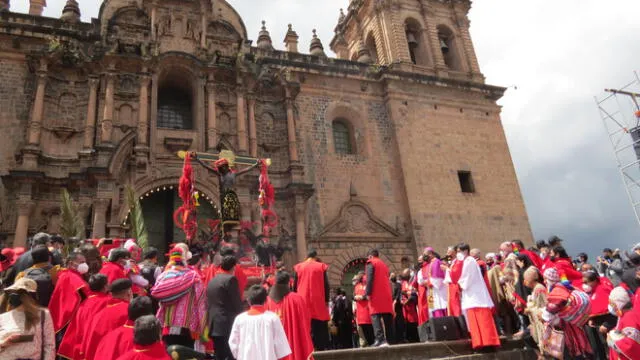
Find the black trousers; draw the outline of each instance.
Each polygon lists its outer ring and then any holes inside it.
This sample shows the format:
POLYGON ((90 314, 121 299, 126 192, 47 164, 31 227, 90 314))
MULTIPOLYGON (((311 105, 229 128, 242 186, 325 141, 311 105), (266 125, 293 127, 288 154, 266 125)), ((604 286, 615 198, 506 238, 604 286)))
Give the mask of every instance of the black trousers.
POLYGON ((393 341, 394 338, 393 333, 393 318, 391 313, 384 313, 382 314, 372 314, 371 316, 375 339, 376 342, 386 342, 393 341))
POLYGON ((393 323, 394 329, 393 334, 394 334, 393 338, 386 337, 389 343, 396 344, 404 343, 407 339, 405 318, 404 318, 402 310, 402 306, 400 304, 395 310, 397 315, 393 319, 393 323))
POLYGON ((330 349, 330 343, 328 327, 328 321, 324 321, 313 319, 311 319, 311 329, 312 341, 314 345, 315 350, 319 351, 326 350, 330 349))
POLYGON ((228 343, 229 339, 229 336, 214 336, 210 338, 213 340, 215 350, 216 360, 235 360, 232 354, 228 343))
POLYGON ((375 339, 374 332, 373 328, 371 324, 361 324, 363 325, 358 325, 362 328, 362 332, 366 341, 368 346, 370 346, 374 343, 375 339))
POLYGON ((405 325, 406 336, 406 340, 410 343, 416 343, 420 341, 419 339, 418 330, 418 323, 413 323, 407 322, 405 325))

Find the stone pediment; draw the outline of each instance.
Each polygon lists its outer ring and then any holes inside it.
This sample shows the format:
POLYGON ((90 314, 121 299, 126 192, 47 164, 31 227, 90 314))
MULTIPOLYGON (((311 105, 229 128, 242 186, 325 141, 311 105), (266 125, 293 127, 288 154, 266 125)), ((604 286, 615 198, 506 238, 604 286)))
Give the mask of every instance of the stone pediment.
POLYGON ((349 201, 342 206, 338 216, 325 227, 320 234, 320 238, 361 238, 365 240, 368 238, 398 238, 400 235, 397 231, 380 219, 374 216, 370 208, 365 204, 359 201, 349 201))

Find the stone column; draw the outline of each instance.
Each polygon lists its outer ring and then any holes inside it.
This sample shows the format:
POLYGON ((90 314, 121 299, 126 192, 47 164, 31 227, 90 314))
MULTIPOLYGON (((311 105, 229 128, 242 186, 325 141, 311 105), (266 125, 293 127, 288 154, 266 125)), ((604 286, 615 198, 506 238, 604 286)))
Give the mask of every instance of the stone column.
POLYGON ((46 5, 46 1, 44 0, 30 0, 29 15, 42 16, 43 10, 43 9, 46 5))
POLYGON ((157 10, 157 4, 155 1, 152 3, 151 16, 151 40, 154 41, 156 40, 156 30, 157 10))
POLYGON ((37 71, 37 87, 31 116, 31 120, 29 129, 28 144, 39 147, 44 107, 44 100, 47 78, 46 66, 44 70, 37 71))
POLYGON ((26 246, 27 239, 28 235, 28 231, 29 221, 30 215, 33 209, 33 205, 32 201, 25 200, 23 201, 19 201, 17 205, 18 217, 16 226, 13 246, 16 247, 22 246, 22 247, 26 246))
POLYGON ((144 146, 148 146, 148 119, 149 99, 148 92, 150 81, 150 76, 147 74, 143 74, 140 79, 139 104, 138 128, 137 141, 139 145, 144 146))
POLYGON ((294 113, 294 100, 289 97, 286 99, 287 121, 288 136, 289 152, 290 162, 297 162, 298 160, 297 145, 295 124, 294 113))
POLYGON ((246 154, 248 149, 247 148, 247 141, 246 120, 245 97, 243 88, 237 91, 237 127, 238 145, 238 149, 240 154, 246 154))
POLYGON ((206 131, 207 127, 206 122, 206 117, 207 109, 205 109, 205 100, 206 98, 205 91, 207 79, 201 76, 197 78, 196 83, 197 88, 196 89, 196 124, 193 129, 196 130, 198 138, 197 139, 197 151, 206 151, 206 145, 207 135, 206 131))
POLYGON ((88 81, 89 83, 89 99, 87 111, 85 130, 84 139, 84 144, 83 148, 86 150, 92 149, 94 145, 96 118, 97 92, 99 81, 98 77, 91 76, 88 81))
POLYGON ((200 47, 202 48, 206 48, 207 26, 207 20, 206 13, 204 12, 202 13, 201 22, 201 26, 202 28, 200 42, 200 47))
POLYGON ((296 244, 298 261, 303 261, 306 257, 307 253, 306 230, 305 222, 306 214, 306 203, 305 199, 303 195, 296 195, 295 200, 295 206, 296 236, 296 244))
POLYGON ((106 231, 106 216, 110 203, 110 199, 95 199, 93 205, 93 231, 92 238, 101 238, 105 237, 106 231))
POLYGON ((256 131, 255 108, 255 97, 251 94, 248 99, 249 128, 249 150, 251 157, 257 157, 257 136, 256 131))
POLYGON ((157 133, 157 119, 158 97, 158 79, 158 74, 155 72, 152 76, 151 90, 150 129, 150 143, 149 147, 150 153, 150 158, 154 160, 156 143, 157 133))
POLYGON ((112 139, 113 122, 114 102, 114 82, 115 74, 107 74, 105 78, 106 84, 105 97, 105 101, 103 114, 103 118, 101 124, 101 143, 111 143, 112 139))
POLYGON ((216 96, 216 89, 215 84, 211 76, 206 86, 208 107, 207 134, 207 151, 212 152, 217 145, 217 119, 216 96))

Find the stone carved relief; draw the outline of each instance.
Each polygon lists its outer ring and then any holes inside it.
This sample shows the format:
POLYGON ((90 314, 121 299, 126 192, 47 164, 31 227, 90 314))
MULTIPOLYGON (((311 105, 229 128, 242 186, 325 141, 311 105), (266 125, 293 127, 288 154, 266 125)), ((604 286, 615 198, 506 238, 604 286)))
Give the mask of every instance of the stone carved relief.
POLYGON ((156 26, 157 35, 160 36, 171 36, 172 34, 172 20, 170 15, 164 15, 160 20, 156 26))
POLYGON ((150 18, 144 11, 137 9, 125 9, 115 14, 109 22, 106 37, 106 42, 110 53, 122 53, 129 54, 144 55, 149 52, 150 22, 150 18))
POLYGON ((398 237, 401 235, 393 228, 374 216, 366 204, 361 202, 352 200, 345 203, 341 209, 338 217, 328 224, 321 233, 319 237, 338 237, 361 236, 365 234, 370 237, 398 237))
POLYGON ((186 27, 184 37, 188 39, 197 40, 196 34, 197 20, 193 19, 187 19, 186 23, 186 27))

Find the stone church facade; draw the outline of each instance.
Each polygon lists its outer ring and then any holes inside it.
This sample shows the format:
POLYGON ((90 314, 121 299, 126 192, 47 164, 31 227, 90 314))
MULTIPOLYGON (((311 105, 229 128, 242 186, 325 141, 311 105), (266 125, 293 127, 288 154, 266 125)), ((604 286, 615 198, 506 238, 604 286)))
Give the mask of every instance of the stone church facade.
MULTIPOLYGON (((310 246, 317 249, 322 260, 331 265, 331 282, 336 283, 375 246, 396 270, 415 259, 419 250, 428 245, 443 251, 447 245, 464 241, 485 249, 494 249, 498 242, 510 239, 531 240, 530 227, 500 119, 500 108, 496 103, 506 89, 486 84, 480 71, 469 32, 470 0, 352 0, 346 12, 341 11, 330 47, 338 57, 328 58, 321 40, 314 34, 307 54, 298 51, 298 36, 290 25, 285 40, 286 51, 275 50, 265 26, 253 43, 239 14, 225 0, 104 0, 97 18, 88 23, 80 22, 77 1, 69 0, 59 19, 41 17, 44 0, 31 0, 30 14, 11 13, 8 0, 0 1, 0 119, 0 176, 0 231, 16 245, 24 244, 27 237, 38 231, 58 232, 60 219, 59 204, 61 188, 68 189, 86 221, 88 237, 121 237, 127 234, 125 188, 130 185, 142 199, 144 211, 157 212, 148 221, 170 230, 155 234, 159 243, 181 240, 166 216, 175 205, 175 189, 183 164, 175 154, 178 150, 215 151, 221 148, 252 157, 271 158, 270 177, 276 189, 276 210, 281 220, 270 241, 288 241, 293 249, 289 262, 302 258, 310 246)), ((259 221, 257 171, 242 178, 237 185, 243 220, 259 221)), ((219 195, 217 178, 196 165, 196 187, 214 215, 219 195)))

